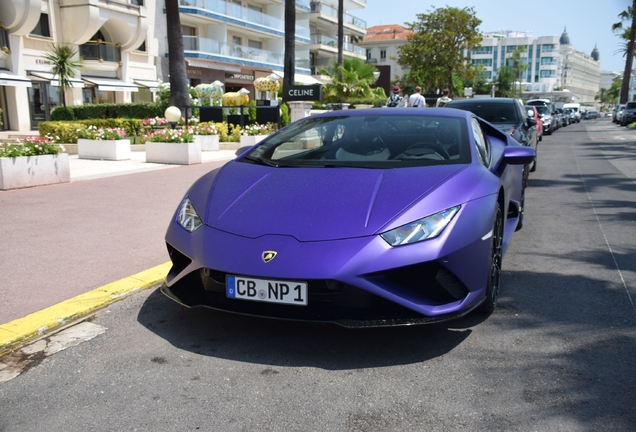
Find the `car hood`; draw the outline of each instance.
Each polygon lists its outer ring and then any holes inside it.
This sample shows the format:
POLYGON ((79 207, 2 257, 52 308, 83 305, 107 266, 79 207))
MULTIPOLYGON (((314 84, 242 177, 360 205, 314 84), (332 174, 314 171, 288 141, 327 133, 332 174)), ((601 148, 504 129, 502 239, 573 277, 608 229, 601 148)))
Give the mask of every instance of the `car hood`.
POLYGON ((218 173, 209 196, 205 224, 220 230, 251 238, 267 235, 290 235, 301 241, 324 241, 372 235, 409 207, 431 191, 442 186, 446 180, 462 170, 467 165, 452 165, 412 168, 388 169, 338 168, 276 168, 234 161, 229 163, 218 173))

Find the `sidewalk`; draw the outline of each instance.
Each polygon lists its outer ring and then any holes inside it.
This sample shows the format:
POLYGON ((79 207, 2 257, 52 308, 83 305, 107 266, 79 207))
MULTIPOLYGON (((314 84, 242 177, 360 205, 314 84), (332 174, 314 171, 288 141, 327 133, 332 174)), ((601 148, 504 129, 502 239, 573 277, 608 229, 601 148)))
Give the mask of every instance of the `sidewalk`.
MULTIPOLYGON (((132 151, 130 160, 118 161, 97 160, 79 159, 77 154, 73 155, 69 155, 69 163, 71 182, 82 180, 88 180, 143 172, 163 169, 167 169, 179 167, 181 165, 173 165, 153 163, 146 163, 146 152, 138 151, 132 151)), ((217 161, 225 161, 235 158, 235 150, 218 150, 214 151, 202 151, 202 163, 217 161)))
POLYGON ((236 150, 203 151, 201 165, 170 165, 145 162, 145 152, 132 152, 130 161, 85 160, 73 154, 69 158, 71 182, 60 184, 0 192, 0 236, 8 246, 0 250, 0 355, 16 348, 31 340, 48 335, 138 290, 154 287, 161 283, 170 267, 163 237, 169 221, 188 187, 199 177, 234 158, 236 150))

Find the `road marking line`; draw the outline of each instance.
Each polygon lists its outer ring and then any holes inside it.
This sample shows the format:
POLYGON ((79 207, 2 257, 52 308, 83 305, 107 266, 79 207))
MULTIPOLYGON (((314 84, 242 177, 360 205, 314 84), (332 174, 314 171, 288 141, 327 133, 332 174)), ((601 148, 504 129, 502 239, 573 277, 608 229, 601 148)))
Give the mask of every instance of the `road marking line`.
POLYGON ((87 315, 134 292, 152 287, 164 280, 171 266, 171 262, 167 262, 160 265, 108 284, 13 321, 0 325, 0 354, 10 350, 18 345, 87 315))

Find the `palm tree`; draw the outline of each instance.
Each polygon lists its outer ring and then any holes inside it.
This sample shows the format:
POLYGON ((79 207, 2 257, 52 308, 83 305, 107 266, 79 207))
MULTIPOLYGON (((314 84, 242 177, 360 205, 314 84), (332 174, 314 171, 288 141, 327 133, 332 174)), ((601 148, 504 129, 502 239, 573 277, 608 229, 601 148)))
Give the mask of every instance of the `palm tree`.
POLYGON ((338 0, 338 8, 337 41, 337 64, 339 68, 338 71, 338 78, 340 82, 344 78, 342 77, 341 70, 343 66, 343 54, 344 32, 344 0, 338 0))
POLYGON ((181 109, 190 104, 184 50, 183 34, 180 20, 179 9, 179 0, 165 0, 169 62, 170 102, 170 104, 181 109))
POLYGON ((284 26, 285 32, 285 42, 284 65, 284 76, 283 87, 288 88, 294 85, 295 65, 295 31, 296 19, 295 0, 285 0, 285 22, 284 26))
POLYGON ((633 4, 624 11, 619 14, 620 21, 612 25, 612 30, 620 35, 626 42, 626 46, 625 55, 626 59, 619 103, 624 104, 628 101, 629 91, 629 87, 631 79, 632 68, 636 35, 636 0, 633 0, 633 4), (631 21, 631 27, 627 28, 623 28, 623 21, 631 21))
POLYGON ((71 46, 58 44, 52 44, 50 51, 44 53, 43 57, 52 64, 51 73, 56 76, 63 94, 62 101, 65 108, 67 107, 66 100, 66 90, 72 87, 71 79, 73 79, 81 68, 81 61, 75 57, 77 57, 77 50, 71 46))
MULTIPOLYGON (((328 68, 320 68, 318 73, 329 77, 331 81, 323 86, 324 91, 323 100, 331 102, 348 102, 351 98, 360 97, 372 97, 375 93, 370 87, 376 80, 373 74, 376 70, 375 66, 369 64, 358 58, 347 58, 343 58, 343 65, 339 66, 336 61, 332 61, 328 68)), ((378 89, 383 93, 383 88, 378 89)))

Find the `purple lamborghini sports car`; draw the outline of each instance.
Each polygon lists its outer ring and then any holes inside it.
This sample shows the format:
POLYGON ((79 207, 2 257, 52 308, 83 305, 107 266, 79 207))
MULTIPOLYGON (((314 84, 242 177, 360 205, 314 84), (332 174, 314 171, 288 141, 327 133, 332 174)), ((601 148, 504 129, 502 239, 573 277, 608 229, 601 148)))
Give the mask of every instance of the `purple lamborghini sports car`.
POLYGON ((468 111, 446 108, 417 110, 405 109, 344 110, 312 116, 290 124, 252 148, 239 149, 236 159, 198 179, 187 191, 168 228, 166 240, 172 266, 161 292, 187 307, 203 306, 230 312, 272 318, 336 323, 348 327, 381 326, 426 323, 456 318, 476 309, 487 312, 496 306, 503 256, 514 232, 522 223, 524 199, 523 166, 534 162, 535 150, 520 145, 505 133, 468 111))

